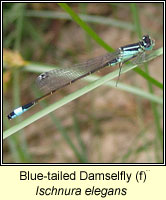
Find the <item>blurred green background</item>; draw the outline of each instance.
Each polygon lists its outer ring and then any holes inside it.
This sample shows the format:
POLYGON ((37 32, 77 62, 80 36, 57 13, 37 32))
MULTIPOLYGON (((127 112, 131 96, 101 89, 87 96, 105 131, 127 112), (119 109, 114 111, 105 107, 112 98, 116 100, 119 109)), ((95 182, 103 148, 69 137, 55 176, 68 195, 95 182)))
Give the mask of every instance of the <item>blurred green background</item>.
MULTIPOLYGON (((154 39, 156 44, 154 49, 158 49, 163 46, 163 3, 72 3, 68 4, 46 3, 3 3, 3 56, 4 60, 3 73, 3 113, 4 117, 3 124, 4 131, 10 129, 43 108, 79 89, 88 84, 88 82, 83 80, 77 82, 59 91, 43 102, 19 117, 10 121, 6 118, 7 114, 15 108, 43 95, 35 86, 35 79, 41 73, 55 67, 72 66, 73 63, 77 63, 103 54, 128 44, 138 42, 144 34, 148 34, 154 39), (86 23, 79 21, 79 17, 86 23)), ((6 163, 159 163, 163 162, 163 117, 161 100, 163 91, 161 86, 163 81, 163 59, 160 55, 146 65, 140 67, 149 76, 155 79, 151 82, 132 70, 127 73, 121 75, 118 88, 104 85, 61 107, 52 113, 38 120, 26 127, 8 137, 3 143, 3 162, 6 163), (148 100, 142 91, 159 99, 158 101, 148 100), (126 85, 134 88, 132 92, 125 88, 126 85), (138 87, 142 92, 135 94, 138 87), (160 87, 155 86, 156 81, 160 87)), ((104 69, 95 75, 102 76, 118 68, 118 67, 104 69)))

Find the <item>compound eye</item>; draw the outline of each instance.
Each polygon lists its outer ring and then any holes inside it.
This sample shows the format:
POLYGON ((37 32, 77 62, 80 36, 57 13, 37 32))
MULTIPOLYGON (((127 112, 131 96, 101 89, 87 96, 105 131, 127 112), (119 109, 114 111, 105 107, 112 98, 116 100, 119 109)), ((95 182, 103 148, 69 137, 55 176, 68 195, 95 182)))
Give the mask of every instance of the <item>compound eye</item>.
POLYGON ((143 40, 143 44, 145 48, 149 48, 152 44, 151 45, 151 40, 149 36, 147 35, 145 35, 144 37, 143 35, 142 42, 143 40))

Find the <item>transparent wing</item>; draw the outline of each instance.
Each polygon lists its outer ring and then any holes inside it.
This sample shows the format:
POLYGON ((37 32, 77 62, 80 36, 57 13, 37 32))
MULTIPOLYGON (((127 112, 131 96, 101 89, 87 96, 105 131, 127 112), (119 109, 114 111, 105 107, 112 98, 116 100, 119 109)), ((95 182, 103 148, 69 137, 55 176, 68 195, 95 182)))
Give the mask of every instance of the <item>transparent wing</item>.
POLYGON ((143 64, 141 63, 146 62, 146 54, 147 53, 143 52, 139 54, 133 59, 132 59, 131 63, 136 64, 143 64))
POLYGON ((37 77, 36 82, 37 85, 40 89, 45 91, 46 92, 50 92, 58 89, 64 87, 64 86, 77 80, 84 77, 89 74, 99 70, 100 69, 108 65, 115 59, 116 59, 119 54, 119 53, 118 49, 116 52, 107 54, 96 58, 90 59, 84 62, 77 64, 74 65, 70 67, 65 67, 60 69, 56 69, 43 73, 37 77))

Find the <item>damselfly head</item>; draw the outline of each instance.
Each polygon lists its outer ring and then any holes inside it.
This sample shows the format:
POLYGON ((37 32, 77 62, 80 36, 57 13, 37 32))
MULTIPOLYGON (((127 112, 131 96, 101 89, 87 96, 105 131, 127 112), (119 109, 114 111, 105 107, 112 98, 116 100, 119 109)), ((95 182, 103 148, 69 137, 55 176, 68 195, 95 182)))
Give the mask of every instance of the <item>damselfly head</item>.
POLYGON ((148 35, 146 35, 142 37, 142 41, 140 41, 141 46, 146 50, 152 50, 154 45, 155 45, 155 41, 151 39, 152 38, 148 35))

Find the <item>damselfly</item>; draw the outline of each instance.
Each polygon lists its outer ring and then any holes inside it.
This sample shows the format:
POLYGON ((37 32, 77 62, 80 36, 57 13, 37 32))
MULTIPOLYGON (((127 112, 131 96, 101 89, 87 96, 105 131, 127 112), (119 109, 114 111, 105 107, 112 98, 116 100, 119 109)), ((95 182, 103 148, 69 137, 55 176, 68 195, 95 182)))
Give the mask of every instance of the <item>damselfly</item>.
POLYGON ((105 55, 88 60, 85 62, 78 64, 74 65, 71 67, 67 67, 59 69, 56 69, 43 73, 37 77, 36 82, 39 88, 46 91, 46 94, 41 97, 34 100, 29 103, 17 108, 8 115, 8 119, 12 119, 22 114, 38 103, 40 101, 44 99, 52 94, 56 91, 78 80, 107 66, 114 66, 119 63, 119 77, 121 72, 122 64, 125 62, 134 58, 136 58, 135 60, 139 62, 139 63, 144 62, 144 56, 146 52, 146 51, 151 50, 155 44, 155 41, 150 38, 150 36, 146 35, 142 37, 142 40, 136 43, 123 46, 118 49, 113 53, 109 53, 105 55))

